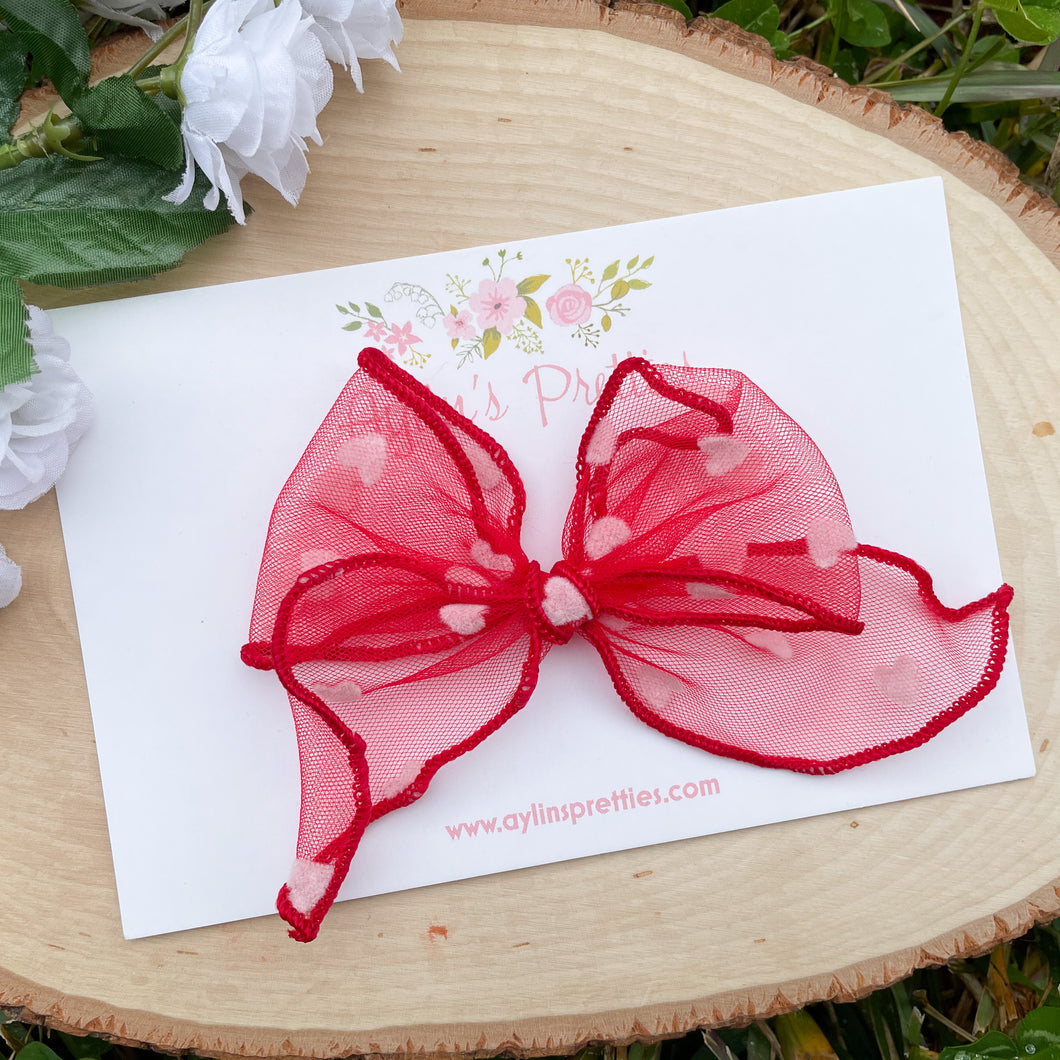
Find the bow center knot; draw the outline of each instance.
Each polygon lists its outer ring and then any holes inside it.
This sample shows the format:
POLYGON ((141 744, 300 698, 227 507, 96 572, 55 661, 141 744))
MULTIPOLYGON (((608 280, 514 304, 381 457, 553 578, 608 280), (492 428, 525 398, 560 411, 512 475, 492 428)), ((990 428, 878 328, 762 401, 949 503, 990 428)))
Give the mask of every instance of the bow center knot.
POLYGON ((557 644, 566 643, 572 636, 577 626, 593 618, 595 611, 595 597, 590 587, 564 561, 560 561, 546 574, 535 561, 531 563, 526 590, 527 601, 531 615, 544 637, 557 644))

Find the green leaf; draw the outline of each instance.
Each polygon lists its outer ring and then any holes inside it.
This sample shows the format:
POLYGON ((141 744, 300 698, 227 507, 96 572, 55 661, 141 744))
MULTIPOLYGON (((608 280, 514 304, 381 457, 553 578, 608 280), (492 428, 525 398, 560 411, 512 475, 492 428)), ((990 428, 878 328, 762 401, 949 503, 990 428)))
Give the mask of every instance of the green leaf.
POLYGON ((454 351, 457 348, 459 340, 455 338, 451 340, 451 347, 454 351))
POLYGON ((0 388, 28 379, 36 369, 33 359, 33 352, 28 340, 28 330, 25 305, 19 283, 16 278, 0 276, 0 388))
POLYGON ((891 35, 887 20, 880 5, 871 0, 847 0, 847 17, 840 33, 841 37, 853 45, 861 47, 881 47, 890 43, 891 35))
POLYGON ((541 274, 528 277, 517 284, 517 291, 520 296, 524 296, 528 294, 536 291, 550 278, 550 274, 541 274))
POLYGON ((28 160, 0 177, 0 275, 20 277, 33 282, 66 287, 82 286, 141 278, 178 265, 186 252, 210 236, 223 232, 234 222, 227 210, 206 211, 201 204, 209 182, 199 177, 187 202, 176 206, 161 197, 173 190, 175 179, 171 173, 146 163, 112 158, 85 164, 58 156, 28 160))
POLYGON ((637 290, 641 290, 646 289, 652 286, 651 282, 640 280, 642 279, 633 278, 628 281, 629 288, 637 290))
POLYGON ((0 141, 9 140, 9 132, 20 112, 19 99, 25 86, 27 75, 26 50, 16 36, 8 29, 0 30, 0 141))
POLYGON ((542 328, 542 316, 540 308, 538 304, 533 298, 525 297, 526 307, 524 315, 530 322, 539 328, 542 328))
POLYGON ((363 322, 359 320, 355 320, 342 326, 342 330, 351 331, 356 331, 362 328, 363 322))
POLYGON ((143 159, 170 170, 180 170, 184 162, 183 142, 178 124, 138 87, 134 79, 126 74, 105 79, 90 89, 74 96, 70 101, 71 108, 86 130, 94 135, 102 152, 143 159))
POLYGON ((1047 1046, 1060 1047, 1060 1008, 1038 1008, 1028 1013, 1017 1027, 1015 1035, 1016 1042, 1025 1053, 1041 1053, 1047 1046))
POLYGON ((633 270, 639 261, 639 254, 630 259, 626 265, 627 273, 633 270))
POLYGON ((776 32, 779 26, 780 12, 774 0, 728 0, 712 13, 712 17, 725 19, 736 24, 749 31, 767 37, 776 32))
POLYGON ((31 1041, 18 1051, 17 1055, 24 1060, 61 1060, 58 1054, 48 1046, 39 1041, 31 1041))
POLYGON ((340 314, 345 315, 350 315, 350 310, 341 304, 337 304, 336 308, 340 314))
POLYGON ((365 307, 368 313, 373 317, 378 319, 382 319, 383 315, 381 311, 373 304, 366 302, 365 307))
POLYGON ((691 21, 694 16, 693 13, 685 0, 660 0, 658 1, 679 12, 687 21, 691 21))
POLYGON ((68 0, 0 0, 0 14, 26 51, 33 56, 35 66, 52 81, 60 95, 65 99, 73 96, 86 85, 91 67, 88 38, 82 27, 75 8, 68 0))
POLYGON ((616 300, 626 295, 630 289, 630 283, 624 280, 618 280, 612 285, 610 293, 612 300, 616 300))
POLYGON ((1013 12, 1000 10, 995 11, 998 22, 1008 35, 1019 41, 1037 45, 1045 45, 1060 37, 1060 12, 1038 5, 1027 4, 1022 6, 1022 10, 1013 12))
POLYGON ((645 269, 649 267, 653 264, 654 260, 654 256, 652 255, 647 258, 642 262, 641 266, 641 270, 645 269))
POLYGON ((112 1044, 94 1036, 76 1036, 58 1032, 59 1036, 74 1060, 94 1060, 104 1055, 112 1049, 112 1044))
POLYGON ((483 357, 487 358, 493 354, 498 348, 501 342, 501 334, 497 329, 492 327, 487 329, 483 333, 483 357))
POLYGON ((944 1048, 939 1055, 939 1060, 979 1060, 984 1057, 993 1060, 1014 1060, 1019 1054, 1016 1046, 1012 1039, 1000 1031, 995 1030, 989 1032, 976 1042, 944 1048))
POLYGON ((355 313, 360 314, 361 311, 359 306, 351 301, 347 303, 350 309, 355 313))
MULTIPOLYGON (((1031 99, 1060 98, 1060 73, 1017 69, 999 71, 991 70, 975 71, 962 77, 955 90, 952 98, 955 103, 990 102, 1031 99)), ((873 87, 887 90, 897 101, 922 102, 933 102, 941 100, 952 78, 952 73, 940 76, 893 83, 877 83, 873 87)))
POLYGON ((604 332, 609 332, 612 325, 612 319, 609 314, 605 313, 601 319, 601 326, 604 332))
POLYGON ((618 274, 619 262, 617 259, 606 267, 602 276, 602 281, 605 282, 612 279, 618 274))

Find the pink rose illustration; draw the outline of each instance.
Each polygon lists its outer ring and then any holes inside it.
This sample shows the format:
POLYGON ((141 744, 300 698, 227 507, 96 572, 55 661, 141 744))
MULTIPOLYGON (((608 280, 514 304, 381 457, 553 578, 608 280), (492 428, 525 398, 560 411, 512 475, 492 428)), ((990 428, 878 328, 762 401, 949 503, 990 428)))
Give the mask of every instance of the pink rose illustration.
POLYGON ((385 341, 386 333, 386 326, 379 321, 370 321, 365 331, 365 337, 368 342, 381 343, 385 341))
POLYGON ((546 300, 546 308, 553 322, 558 325, 566 326, 583 324, 589 320, 592 310, 592 296, 582 287, 573 283, 562 286, 546 300))
POLYGON ((395 324, 391 326, 390 333, 385 340, 388 345, 396 346, 398 356, 403 356, 411 345, 422 341, 419 337, 412 334, 411 329, 411 322, 407 322, 400 328, 395 324))
POLYGON ((470 310, 476 314, 479 325, 483 330, 493 327, 502 335, 507 334, 519 318, 526 312, 526 302, 518 293, 516 284, 508 278, 497 280, 483 280, 480 284, 478 292, 471 295, 468 302, 470 310))
POLYGON ((454 340, 473 339, 476 333, 471 312, 467 308, 456 314, 448 314, 443 317, 443 324, 449 338, 454 340))

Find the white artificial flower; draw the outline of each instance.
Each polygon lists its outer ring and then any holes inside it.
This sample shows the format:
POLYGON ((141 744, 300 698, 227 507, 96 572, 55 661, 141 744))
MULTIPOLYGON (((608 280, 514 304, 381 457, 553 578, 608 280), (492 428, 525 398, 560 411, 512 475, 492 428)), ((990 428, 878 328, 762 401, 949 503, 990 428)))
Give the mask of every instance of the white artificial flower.
POLYGON ((0 509, 20 509, 40 497, 52 487, 64 470, 70 453, 92 420, 91 394, 68 363, 70 348, 66 340, 54 334, 50 318, 40 309, 31 305, 28 309, 29 338, 38 370, 24 382, 10 384, 0 390, 0 509))
POLYGON ((186 200, 192 189, 196 163, 213 184, 203 203, 209 209, 216 209, 222 191, 237 222, 246 223, 239 183, 246 174, 255 174, 271 184, 291 203, 296 205, 309 170, 305 157, 306 138, 321 143, 315 119, 332 94, 332 72, 310 18, 304 15, 298 0, 284 0, 276 7, 271 0, 216 0, 199 25, 192 49, 180 75, 180 89, 185 101, 181 125, 188 163, 182 183, 166 199, 178 203, 186 200))
POLYGON ((6 607, 18 596, 22 584, 21 569, 14 561, 7 557, 4 547, 0 544, 0 608, 6 607))
POLYGON ((163 32, 161 27, 147 19, 161 19, 167 17, 167 9, 177 6, 180 0, 77 0, 77 5, 83 14, 102 16, 108 19, 140 28, 152 39, 158 39, 163 32))
POLYGON ((359 91, 363 91, 363 87, 358 59, 384 59, 397 70, 398 66, 391 44, 400 42, 403 35, 403 26, 394 0, 301 0, 302 9, 313 19, 315 33, 323 47, 327 58, 348 68, 359 91))

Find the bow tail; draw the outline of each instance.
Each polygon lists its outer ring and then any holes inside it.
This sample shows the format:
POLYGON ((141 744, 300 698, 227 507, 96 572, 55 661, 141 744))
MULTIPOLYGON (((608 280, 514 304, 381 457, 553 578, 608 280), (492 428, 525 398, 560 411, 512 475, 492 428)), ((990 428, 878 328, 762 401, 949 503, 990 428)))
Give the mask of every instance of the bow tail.
POLYGON ((860 633, 793 629, 790 623, 726 624, 720 615, 717 624, 592 623, 584 632, 600 653, 622 698, 637 716, 665 734, 717 754, 762 765, 809 773, 835 773, 920 746, 985 698, 998 682, 1005 658, 1012 591, 1007 585, 960 608, 949 608, 938 599, 928 572, 903 555, 861 544, 856 549, 862 589, 860 633))
POLYGON ((289 877, 278 893, 276 909, 291 928, 289 936, 304 943, 317 937, 321 922, 335 901, 366 826, 373 817, 365 742, 358 736, 335 725, 335 715, 328 716, 290 694, 300 754, 302 775, 314 778, 311 785, 303 781, 300 820, 295 860, 289 877))

